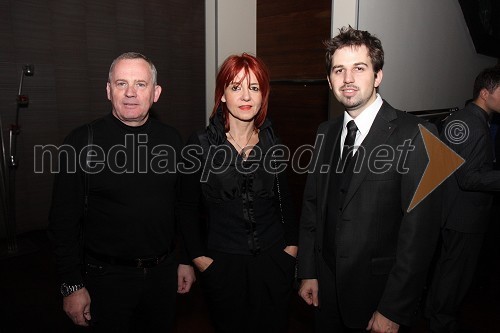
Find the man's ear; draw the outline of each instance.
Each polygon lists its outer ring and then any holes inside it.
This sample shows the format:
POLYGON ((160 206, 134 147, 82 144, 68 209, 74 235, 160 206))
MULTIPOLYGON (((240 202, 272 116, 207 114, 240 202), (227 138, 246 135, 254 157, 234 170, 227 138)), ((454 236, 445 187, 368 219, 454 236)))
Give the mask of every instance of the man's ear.
POLYGON ((479 96, 482 100, 486 100, 487 99, 489 95, 489 91, 485 88, 482 88, 480 91, 479 96))
POLYGON ((155 86, 154 97, 154 102, 157 102, 161 94, 162 90, 161 86, 157 85, 155 86))
POLYGON ((329 75, 327 75, 327 79, 329 86, 330 90, 333 90, 329 75))
POLYGON ((107 96, 108 100, 111 100, 111 98, 110 83, 108 81, 106 86, 107 96))
POLYGON ((375 82, 374 86, 377 88, 381 84, 383 76, 383 72, 381 68, 379 71, 375 73, 375 82))

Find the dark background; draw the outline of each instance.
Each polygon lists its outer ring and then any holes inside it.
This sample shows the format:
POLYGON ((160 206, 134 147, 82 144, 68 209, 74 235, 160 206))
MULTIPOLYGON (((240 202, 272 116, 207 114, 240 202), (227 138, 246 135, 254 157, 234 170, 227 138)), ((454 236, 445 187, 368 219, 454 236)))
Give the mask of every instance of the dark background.
POLYGON ((493 57, 500 58, 500 1, 496 0, 459 0, 461 8, 475 47, 478 54, 479 53, 493 57))
MULTIPOLYGON (((154 116, 178 129, 185 139, 192 132, 205 126, 205 13, 203 0, 0 0, 0 113, 4 137, 15 117, 17 93, 22 66, 28 63, 35 64, 35 76, 24 78, 23 93, 30 96, 30 107, 22 109, 20 115, 21 133, 18 144, 19 166, 16 179, 17 227, 20 245, 29 244, 34 246, 16 256, 0 259, 0 333, 23 332, 71 332, 74 328, 61 310, 61 298, 58 293, 57 280, 45 231, 50 203, 53 177, 50 173, 34 174, 34 145, 60 145, 63 139, 73 128, 108 113, 111 108, 106 96, 105 86, 111 61, 126 50, 142 52, 153 60, 158 70, 158 83, 164 88, 159 101, 154 107, 154 116)), ((332 103, 325 76, 323 40, 330 38, 331 0, 257 0, 257 52, 271 69, 270 114, 278 134, 293 152, 300 144, 313 144, 317 125, 337 112, 335 108, 327 109, 332 103)), ((500 228, 498 221, 500 202, 497 198, 491 226, 476 278, 461 312, 462 322, 474 332, 493 332, 497 330, 496 318, 500 315, 499 295, 500 228)), ((210 333, 208 315, 197 283, 192 293, 179 297, 177 332, 210 333)), ((312 313, 296 296, 291 303, 291 333, 312 333, 312 313)), ((306 174, 291 173, 290 180, 298 214, 306 174)), ((0 224, 0 251, 5 251, 4 226, 0 224)), ((426 326, 423 320, 413 332, 424 332, 426 326)))
POLYGON ((33 145, 60 145, 63 139, 73 128, 110 112, 111 108, 105 89, 109 67, 113 59, 124 52, 135 51, 143 53, 153 61, 158 71, 158 84, 163 87, 162 95, 154 107, 154 115, 163 121, 176 127, 184 137, 205 125, 205 42, 204 1, 196 0, 167 1, 163 0, 0 0, 0 112, 5 141, 7 140, 8 128, 14 121, 20 74, 24 64, 30 63, 35 65, 35 76, 24 78, 23 93, 30 97, 30 106, 20 110, 21 132, 18 143, 19 166, 16 177, 17 233, 45 228, 50 204, 53 175, 49 173, 34 174, 33 145))

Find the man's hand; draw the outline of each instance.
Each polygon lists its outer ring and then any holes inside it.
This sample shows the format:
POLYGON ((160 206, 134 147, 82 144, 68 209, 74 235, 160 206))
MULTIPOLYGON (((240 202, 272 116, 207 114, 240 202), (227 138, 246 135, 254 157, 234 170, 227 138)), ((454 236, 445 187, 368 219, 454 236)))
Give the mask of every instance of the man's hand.
POLYGON ((90 310, 90 305, 91 301, 90 296, 86 288, 82 288, 63 298, 63 309, 68 316, 76 325, 85 326, 89 326, 88 321, 92 320, 91 319, 90 310))
POLYGON ((196 280, 196 278, 194 270, 192 266, 188 265, 180 264, 177 271, 178 275, 178 287, 177 292, 181 294, 187 293, 189 292, 192 285, 196 280))
POLYGON ((318 280, 316 279, 302 279, 299 291, 299 295, 308 305, 312 305, 316 307, 319 305, 318 298, 318 280))
POLYGON ((372 317, 369 322, 367 327, 366 330, 371 332, 374 333, 396 333, 399 331, 399 327, 400 325, 390 320, 377 311, 372 315, 372 317))

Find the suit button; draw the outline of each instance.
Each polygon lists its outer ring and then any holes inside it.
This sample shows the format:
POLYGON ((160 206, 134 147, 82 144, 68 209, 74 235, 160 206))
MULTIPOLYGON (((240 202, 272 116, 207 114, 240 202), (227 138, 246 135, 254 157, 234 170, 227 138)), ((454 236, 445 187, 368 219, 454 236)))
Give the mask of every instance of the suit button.
POLYGON ((345 189, 341 189, 340 191, 343 195, 344 194, 347 192, 345 189))

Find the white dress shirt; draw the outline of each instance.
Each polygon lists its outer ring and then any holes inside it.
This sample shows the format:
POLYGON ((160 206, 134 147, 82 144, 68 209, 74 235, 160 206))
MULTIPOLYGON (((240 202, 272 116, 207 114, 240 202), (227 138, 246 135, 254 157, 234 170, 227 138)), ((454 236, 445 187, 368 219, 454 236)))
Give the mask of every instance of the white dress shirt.
POLYGON ((345 140, 347 135, 347 124, 350 120, 354 120, 358 130, 357 132, 353 150, 353 154, 357 153, 357 149, 361 144, 369 132, 374 120, 380 109, 383 103, 381 96, 377 93, 376 100, 358 115, 355 119, 351 117, 347 111, 344 111, 343 127, 342 128, 340 144, 341 144, 340 149, 340 156, 342 156, 343 149, 345 140))

